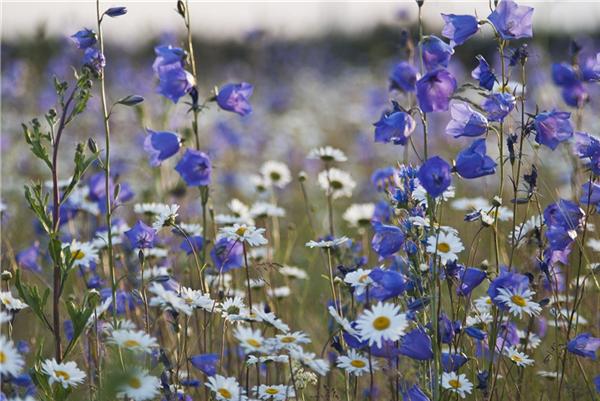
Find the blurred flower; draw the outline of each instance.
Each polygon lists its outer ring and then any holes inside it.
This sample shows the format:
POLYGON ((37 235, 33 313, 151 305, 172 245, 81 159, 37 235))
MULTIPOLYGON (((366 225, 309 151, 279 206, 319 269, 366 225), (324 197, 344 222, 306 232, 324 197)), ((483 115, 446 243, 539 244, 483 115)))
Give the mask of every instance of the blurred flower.
POLYGON ((193 150, 188 148, 176 166, 175 169, 186 183, 189 186, 208 186, 211 181, 211 175, 212 169, 210 157, 205 153, 197 150, 193 150))
POLYGON ((117 330, 113 330, 107 342, 117 345, 118 347, 138 352, 147 353, 151 353, 154 348, 158 347, 158 344, 155 338, 150 336, 142 331, 118 329, 117 330))
POLYGON ((121 16, 126 14, 127 12, 127 8, 122 6, 117 6, 119 7, 112 7, 108 9, 104 12, 104 14, 114 18, 115 17, 121 16))
POLYGON ((477 19, 475 16, 467 15, 445 14, 441 13, 442 17, 444 20, 445 24, 442 30, 442 35, 451 40, 450 45, 454 47, 462 44, 472 36, 478 32, 479 28, 479 24, 477 19))
POLYGON ((585 161, 594 174, 600 175, 600 140, 597 138, 586 133, 580 132, 575 132, 575 148, 577 156, 585 161))
POLYGON ((372 222, 374 233, 371 244, 374 251, 382 258, 387 258, 400 250, 404 242, 405 236, 401 229, 398 227, 390 225, 385 225, 379 222, 372 222))
POLYGON ((97 49, 92 47, 88 47, 84 53, 83 64, 91 69, 95 74, 99 75, 103 69, 106 65, 106 61, 104 55, 97 49))
POLYGON ((440 67, 444 68, 448 66, 451 57, 455 50, 452 47, 436 36, 430 35, 423 38, 421 45, 422 57, 423 63, 427 71, 431 71, 440 67))
POLYGON ((600 345, 600 338, 593 337, 590 333, 583 333, 578 335, 572 340, 568 341, 567 347, 568 351, 576 355, 596 360, 596 353, 600 345))
POLYGON ((251 246, 258 246, 267 244, 269 242, 264 238, 263 234, 266 230, 263 228, 257 228, 253 226, 248 226, 244 224, 235 224, 230 227, 224 227, 219 230, 220 234, 231 241, 246 242, 251 246))
POLYGON ((239 241, 231 240, 225 237, 222 237, 217 240, 211 251, 210 255, 215 267, 220 273, 225 273, 233 269, 241 267, 243 263, 242 256, 243 258, 243 246, 239 241))
POLYGON ((393 110, 383 114, 378 122, 374 123, 375 129, 375 142, 390 143, 404 145, 407 143, 408 138, 412 133, 417 125, 411 115, 401 110, 399 106, 396 102, 393 102, 393 110))
POLYGON ((451 168, 448 163, 438 156, 433 156, 424 162, 422 166, 419 168, 418 175, 419 181, 420 183, 431 197, 435 198, 443 194, 443 192, 451 185, 451 168))
POLYGON ((144 144, 144 149, 148 154, 150 159, 149 162, 152 167, 157 167, 165 160, 176 154, 179 150, 181 145, 181 139, 177 134, 165 131, 159 132, 148 130, 149 134, 145 137, 144 144))
POLYGON ((224 110, 234 112, 242 116, 248 115, 252 110, 249 100, 253 92, 253 86, 245 82, 236 84, 230 83, 225 85, 219 89, 216 99, 219 106, 224 110))
POLYGON ((350 174, 342 170, 335 168, 331 168, 327 170, 321 171, 318 176, 318 182, 320 186, 327 194, 332 196, 334 200, 341 197, 352 197, 352 191, 355 187, 356 183, 353 179, 350 174))
POLYGON ((414 92, 416 84, 418 73, 417 69, 412 65, 409 62, 403 61, 394 66, 389 78, 390 80, 390 89, 394 89, 406 92, 414 92))
POLYGON ((141 370, 135 370, 129 373, 126 382, 119 387, 118 396, 130 399, 133 401, 142 401, 154 399, 159 393, 160 385, 161 385, 160 381, 157 377, 150 375, 145 371, 141 370))
POLYGON ((353 204, 345 211, 343 215, 343 219, 347 221, 351 226, 356 227, 360 227, 364 226, 369 225, 374 215, 375 209, 375 205, 372 203, 366 203, 364 204, 353 204))
POLYGON ((536 133, 535 140, 538 143, 548 146, 550 149, 555 150, 559 143, 570 139, 573 135, 573 129, 570 120, 570 113, 554 110, 539 113, 534 120, 534 125, 536 133))
POLYGON ((208 376, 214 376, 217 371, 217 363, 219 360, 219 355, 212 353, 207 354, 201 354, 190 357, 190 361, 194 367, 198 369, 208 376))
POLYGON ((450 107, 452 119, 448 124, 446 128, 446 133, 456 138, 463 136, 474 137, 482 135, 486 133, 488 128, 488 122, 486 117, 480 113, 472 109, 467 103, 459 102, 453 102, 450 107))
POLYGON ((85 28, 71 36, 71 40, 75 43, 78 48, 84 50, 96 44, 97 40, 96 33, 92 30, 85 28))
POLYGON ((478 61, 478 66, 472 71, 471 76, 479 81, 479 86, 488 90, 492 90, 496 81, 496 77, 488 63, 483 56, 479 55, 475 57, 478 61))
POLYGON ((214 394, 217 401, 231 401, 238 400, 243 401, 247 399, 247 397, 243 395, 244 391, 240 386, 235 378, 236 377, 226 377, 219 375, 208 377, 208 382, 204 383, 214 394))
POLYGON ((0 374, 4 377, 17 376, 22 370, 25 364, 24 360, 15 347, 13 342, 2 335, 0 335, 0 374))
POLYGON ((285 163, 273 160, 269 160, 262 165, 260 169, 261 175, 262 175, 267 186, 273 186, 282 189, 286 186, 291 182, 291 175, 290 171, 288 167, 285 163))
POLYGON ((457 86, 457 82, 450 72, 444 69, 440 68, 429 72, 424 76, 418 80, 416 85, 417 91, 417 97, 419 105, 423 112, 445 111, 448 110, 450 99, 454 92, 457 86))
POLYGON ((343 151, 337 149, 330 146, 324 146, 326 147, 315 148, 310 151, 307 157, 309 159, 319 159, 325 162, 329 162, 333 161, 338 162, 343 162, 347 161, 347 158, 343 151))
POLYGON ((192 74, 182 68, 166 69, 160 74, 159 79, 158 93, 166 97, 175 103, 177 103, 179 99, 189 93, 196 83, 192 74))
POLYGON ((533 37, 532 26, 532 17, 534 9, 532 7, 520 6, 515 2, 511 0, 501 0, 494 11, 488 17, 489 21, 493 24, 501 38, 505 40, 528 38, 533 37))
POLYGON ((488 119, 491 121, 503 121, 506 116, 512 111, 515 105, 516 101, 515 97, 508 93, 493 93, 489 95, 482 105, 482 107, 488 114, 488 119))
POLYGON ((485 138, 475 140, 468 148, 463 150, 458 154, 455 167, 457 172, 464 178, 471 179, 493 174, 495 173, 497 164, 493 159, 486 155, 486 147, 485 138))

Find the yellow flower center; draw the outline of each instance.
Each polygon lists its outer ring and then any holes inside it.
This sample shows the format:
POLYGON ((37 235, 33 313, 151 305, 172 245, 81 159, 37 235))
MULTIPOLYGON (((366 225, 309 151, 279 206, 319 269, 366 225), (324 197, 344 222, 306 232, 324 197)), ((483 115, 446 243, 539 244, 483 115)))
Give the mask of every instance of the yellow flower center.
POLYGON ((2 297, 2 302, 3 304, 8 306, 11 305, 11 300, 8 298, 4 297, 3 299, 2 297))
POLYGON ((0 351, 0 364, 4 364, 5 363, 7 358, 6 359, 6 354, 4 352, 0 351))
POLYGON ((126 340, 123 344, 125 347, 130 348, 139 347, 141 344, 137 341, 133 339, 128 339, 130 340, 126 340))
POLYGON ((373 326, 376 330, 381 331, 386 329, 390 326, 391 322, 389 318, 385 316, 381 316, 376 318, 373 322, 373 326))
POLYGON ((85 253, 83 251, 79 250, 76 250, 72 252, 72 256, 77 260, 80 260, 84 258, 85 257, 85 253))
POLYGON ((330 181, 330 185, 333 189, 338 190, 343 188, 344 186, 342 182, 333 180, 335 181, 330 181))
POLYGON ((232 394, 228 389, 224 388, 219 388, 217 391, 221 396, 227 399, 230 399, 232 396, 232 394))
POLYGON ((138 389, 141 387, 141 383, 140 379, 136 377, 132 377, 128 382, 128 384, 131 388, 138 389))
POLYGON ((369 274, 368 273, 360 276, 358 281, 361 283, 364 283, 369 278, 369 274))
POLYGON ((492 303, 492 301, 490 297, 488 297, 485 302, 487 303, 485 304, 491 305, 492 303))
POLYGON ((518 355, 514 354, 516 355, 512 355, 511 358, 512 361, 518 363, 518 362, 522 362, 523 359, 518 355))
POLYGON ((66 372, 62 370, 56 370, 55 372, 55 376, 59 377, 57 378, 61 378, 64 380, 68 380, 70 379, 70 375, 66 372))
POLYGON ((271 172, 270 175, 271 180, 277 182, 275 181, 279 181, 281 179, 281 175, 277 172, 271 172))
POLYGON ((354 367, 359 368, 363 368, 367 365, 366 364, 364 361, 357 359, 353 360, 349 363, 354 367))
POLYGON ((460 387, 460 383, 458 379, 450 379, 448 383, 452 388, 457 389, 460 387))
POLYGON ((525 307, 527 304, 526 299, 519 295, 514 295, 512 296, 511 297, 511 301, 515 304, 520 307, 525 307))
POLYGON ((251 338, 245 341, 250 345, 255 348, 257 348, 261 346, 261 344, 258 340, 251 338))
POLYGON ((437 247, 438 251, 443 252, 441 253, 446 253, 450 251, 450 246, 448 243, 442 242, 440 243, 438 243, 437 247))
POLYGON ((247 230, 247 227, 243 226, 241 226, 235 231, 236 235, 241 236, 243 236, 247 230))
POLYGON ((279 340, 283 343, 291 343, 295 342, 295 337, 291 336, 286 336, 284 337, 283 337, 279 340))
POLYGON ((275 388, 270 387, 269 389, 268 387, 265 391, 267 394, 274 395, 279 393, 279 391, 275 388))

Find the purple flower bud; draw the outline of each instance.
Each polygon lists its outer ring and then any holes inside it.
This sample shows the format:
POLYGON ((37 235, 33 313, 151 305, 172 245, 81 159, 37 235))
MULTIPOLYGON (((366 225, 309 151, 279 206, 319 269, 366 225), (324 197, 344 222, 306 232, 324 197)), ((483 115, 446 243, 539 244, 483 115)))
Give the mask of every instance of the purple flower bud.
POLYGON ((104 14, 114 18, 115 17, 121 16, 126 14, 127 12, 127 8, 122 6, 118 6, 120 7, 112 7, 107 10, 106 10, 104 14))

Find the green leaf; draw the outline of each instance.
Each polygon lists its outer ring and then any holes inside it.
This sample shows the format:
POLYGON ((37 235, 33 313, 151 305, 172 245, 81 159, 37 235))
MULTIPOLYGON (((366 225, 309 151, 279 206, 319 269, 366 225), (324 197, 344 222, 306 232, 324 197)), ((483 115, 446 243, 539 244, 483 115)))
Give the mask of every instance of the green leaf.
POLYGON ((41 295, 39 293, 38 287, 34 285, 30 286, 22 282, 20 271, 18 269, 16 275, 15 285, 20 296, 23 300, 31 309, 34 313, 41 321, 44 324, 48 327, 51 332, 53 328, 46 316, 44 312, 44 306, 46 305, 50 291, 47 287, 41 295))

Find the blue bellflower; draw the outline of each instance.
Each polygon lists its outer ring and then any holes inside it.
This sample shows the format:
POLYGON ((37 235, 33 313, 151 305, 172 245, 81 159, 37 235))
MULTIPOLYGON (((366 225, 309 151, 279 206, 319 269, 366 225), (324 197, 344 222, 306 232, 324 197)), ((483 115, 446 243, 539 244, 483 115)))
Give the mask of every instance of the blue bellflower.
POLYGON ((145 137, 144 144, 144 150, 149 154, 149 162, 152 167, 157 167, 165 160, 176 154, 179 150, 181 145, 181 139, 177 134, 165 131, 156 132, 148 129, 149 134, 145 137))
POLYGON ((511 0, 501 0, 494 11, 488 16, 488 20, 491 22, 502 39, 506 40, 528 38, 533 37, 532 24, 532 17, 534 9, 532 7, 520 6, 515 2, 511 0))
POLYGON ((486 155, 486 147, 485 138, 475 140, 468 148, 461 151, 457 156, 455 168, 458 173, 464 178, 471 179, 493 174, 495 173, 497 164, 493 159, 486 155))
POLYGON ((373 222, 372 225, 375 233, 371 243, 373 250, 382 258, 387 258, 400 250, 404 242, 405 236, 401 229, 395 226, 387 225, 377 222, 373 222))
POLYGON ((453 102, 450 107, 452 119, 448 124, 446 128, 446 133, 456 138, 463 136, 470 137, 476 137, 485 134, 488 129, 488 120, 484 115, 472 109, 467 103, 459 102, 453 102))
POLYGON ((417 97, 420 109, 424 112, 447 111, 451 97, 456 89, 457 85, 456 80, 450 72, 445 69, 441 68, 429 72, 417 81, 417 97))
POLYGON ((201 354, 190 357, 190 361, 193 366, 201 371, 208 376, 214 376, 217 371, 217 364, 219 360, 219 355, 212 353, 206 354, 201 354))
POLYGON ((97 41, 96 33, 92 30, 85 28, 71 36, 71 40, 76 44, 77 48, 84 50, 95 45, 97 41))
POLYGON ((212 168, 210 158, 203 152, 197 150, 187 149, 180 161, 176 165, 175 169, 186 183, 189 186, 206 186, 210 184, 212 168))
POLYGON ((545 145, 554 151, 560 143, 569 139, 573 136, 573 129, 570 120, 570 113, 554 110, 539 113, 534 120, 534 126, 536 133, 535 140, 537 143, 545 145))
POLYGON ((418 73, 417 69, 411 64, 405 61, 402 61, 394 66, 389 78, 390 82, 390 89, 394 89, 406 92, 414 92, 416 84, 418 73))
POLYGON ((451 168, 448 163, 438 156, 435 156, 428 159, 420 168, 418 172, 418 177, 420 183, 431 197, 435 198, 443 194, 443 192, 451 185, 451 168))
POLYGON ((243 263, 243 245, 238 241, 231 241, 224 237, 216 241, 210 253, 215 269, 220 273, 225 273, 233 269, 236 269, 241 267, 243 263))
POLYGON ((179 99, 189 93, 195 85, 195 80, 192 74, 182 68, 175 69, 169 69, 160 74, 158 92, 175 103, 177 103, 179 99))
POLYGON ((240 83, 229 83, 220 88, 216 100, 219 106, 224 110, 234 112, 242 116, 248 115, 252 110, 249 100, 253 92, 253 86, 245 82, 240 83))
POLYGON ((441 14, 445 24, 442 30, 442 35, 451 40, 450 45, 453 47, 463 44, 467 40, 478 32, 479 28, 479 24, 477 19, 475 16, 469 15, 443 14, 441 14))
POLYGON ((478 66, 473 70, 471 74, 472 78, 477 79, 479 83, 479 86, 488 90, 492 90, 494 85, 496 81, 496 77, 493 71, 490 67, 488 63, 483 56, 479 55, 476 58, 478 62, 478 66))
POLYGON ((156 239, 156 230, 153 228, 148 226, 141 221, 138 221, 132 228, 124 233, 130 242, 132 247, 135 248, 144 249, 153 247, 156 239))
POLYGON ((567 347, 568 351, 576 355, 588 358, 594 360, 597 358, 596 353, 600 345, 600 338, 593 337, 590 333, 583 333, 578 335, 572 340, 568 342, 567 347))
POLYGON ((432 35, 424 38, 421 44, 422 58, 423 64, 428 72, 440 67, 443 68, 447 67, 454 52, 454 49, 437 36, 432 35))
POLYGON ((391 143, 396 144, 405 145, 409 137, 416 127, 416 123, 411 115, 401 110, 396 102, 393 102, 393 110, 382 115, 379 121, 374 124, 375 128, 375 142, 391 143))
POLYGON ((488 114, 488 119, 491 121, 503 121, 506 116, 513 110, 516 102, 516 100, 514 96, 508 93, 494 93, 487 97, 487 98, 482 105, 482 107, 488 114))
POLYGON ((104 56, 97 48, 90 47, 85 50, 84 55, 83 64, 88 67, 96 74, 100 74, 103 69, 106 65, 106 61, 104 56))
POLYGON ((401 388, 400 393, 401 391, 402 399, 404 401, 430 401, 430 399, 421 389, 416 383, 412 387, 405 389, 401 388))
POLYGON ((413 359, 421 361, 430 360, 433 358, 432 342, 430 337, 423 328, 417 327, 403 336, 400 346, 400 354, 407 356, 413 359))

